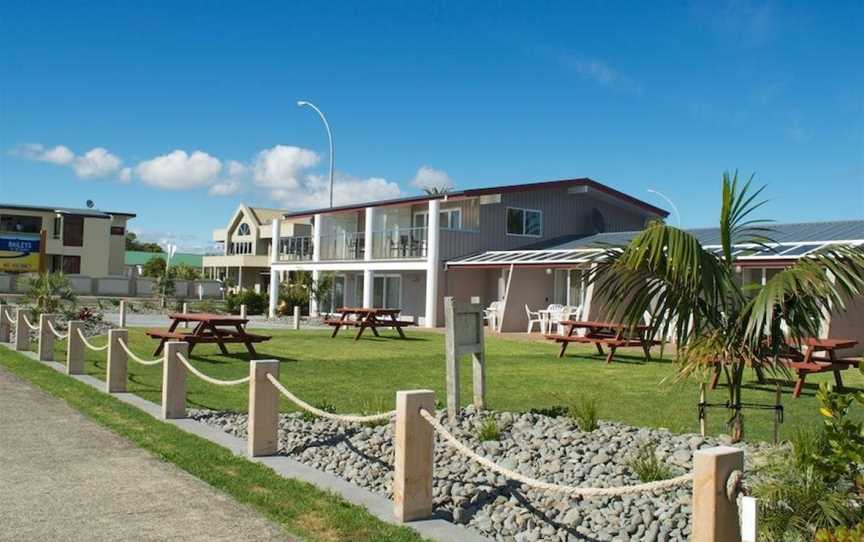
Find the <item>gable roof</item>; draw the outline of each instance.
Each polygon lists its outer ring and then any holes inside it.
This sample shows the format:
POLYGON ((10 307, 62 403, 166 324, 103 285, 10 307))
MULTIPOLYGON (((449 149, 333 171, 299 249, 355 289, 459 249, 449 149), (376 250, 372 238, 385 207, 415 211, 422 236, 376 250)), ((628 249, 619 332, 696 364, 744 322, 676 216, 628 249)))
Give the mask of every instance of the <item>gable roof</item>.
POLYGON ((258 225, 264 225, 274 219, 280 219, 284 212, 283 210, 267 208, 253 207, 248 207, 255 220, 257 221, 258 225))
POLYGON ((380 207, 422 202, 436 199, 463 198, 512 192, 547 189, 562 187, 574 187, 581 186, 593 189, 663 217, 669 216, 669 212, 639 199, 619 191, 589 178, 578 178, 509 185, 503 185, 449 192, 441 194, 412 196, 408 197, 366 202, 348 205, 287 213, 282 215, 286 218, 305 217, 320 213, 343 212, 362 209, 368 207, 380 207))

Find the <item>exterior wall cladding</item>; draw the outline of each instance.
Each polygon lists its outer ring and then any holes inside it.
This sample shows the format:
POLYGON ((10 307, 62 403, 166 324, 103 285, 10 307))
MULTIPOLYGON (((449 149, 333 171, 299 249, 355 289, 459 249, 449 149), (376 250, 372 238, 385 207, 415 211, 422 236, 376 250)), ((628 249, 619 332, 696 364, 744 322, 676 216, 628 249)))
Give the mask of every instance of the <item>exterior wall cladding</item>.
MULTIPOLYGON (((590 193, 572 193, 565 187, 501 193, 500 203, 484 203, 479 206, 479 227, 475 230, 441 230, 441 257, 444 261, 482 251, 515 249, 567 235, 589 235, 598 232, 594 219, 595 209, 602 215, 606 232, 641 230, 648 219, 657 217, 653 213, 630 206, 619 206, 598 198, 590 193), (507 207, 540 210, 543 214, 543 224, 541 237, 507 235, 507 207)), ((449 205, 442 204, 442 210, 449 205)))

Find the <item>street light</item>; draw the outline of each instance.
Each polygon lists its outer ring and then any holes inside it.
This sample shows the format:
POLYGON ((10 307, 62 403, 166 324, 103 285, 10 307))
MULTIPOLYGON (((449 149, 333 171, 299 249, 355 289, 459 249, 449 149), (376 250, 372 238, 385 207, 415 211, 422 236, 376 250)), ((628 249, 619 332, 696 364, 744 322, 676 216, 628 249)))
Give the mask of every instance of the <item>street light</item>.
POLYGON ((330 160, 329 177, 329 202, 331 209, 333 206, 333 196, 334 174, 334 150, 332 133, 328 122, 324 114, 319 108, 310 102, 301 100, 296 103, 300 107, 307 106, 315 110, 322 120, 327 131, 329 143, 329 156, 330 160))
POLYGON ((648 188, 647 191, 655 194, 659 196, 667 202, 672 208, 676 216, 677 221, 679 230, 681 227, 681 216, 679 212, 677 207, 672 200, 662 193, 653 189, 648 188))

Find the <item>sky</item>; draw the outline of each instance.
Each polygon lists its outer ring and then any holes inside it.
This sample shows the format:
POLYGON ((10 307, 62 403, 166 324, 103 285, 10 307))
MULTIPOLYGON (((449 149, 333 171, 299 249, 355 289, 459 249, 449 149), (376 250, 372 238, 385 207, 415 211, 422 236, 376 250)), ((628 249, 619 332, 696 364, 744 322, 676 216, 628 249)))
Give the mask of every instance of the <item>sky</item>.
POLYGON ((771 2, 724 0, 700 2, 271 2, 4 2, 0 8, 0 202, 80 207, 90 198, 102 210, 138 213, 129 227, 144 239, 178 244, 183 251, 207 250, 213 229, 224 227, 238 203, 291 210, 327 206, 329 153, 326 132, 316 112, 295 102, 306 99, 323 110, 335 134, 336 204, 415 194, 424 186, 474 187, 588 177, 667 209, 672 209, 653 189, 673 199, 684 228, 716 224, 722 173, 731 170, 767 186, 761 216, 785 222, 864 218, 864 2, 771 2))

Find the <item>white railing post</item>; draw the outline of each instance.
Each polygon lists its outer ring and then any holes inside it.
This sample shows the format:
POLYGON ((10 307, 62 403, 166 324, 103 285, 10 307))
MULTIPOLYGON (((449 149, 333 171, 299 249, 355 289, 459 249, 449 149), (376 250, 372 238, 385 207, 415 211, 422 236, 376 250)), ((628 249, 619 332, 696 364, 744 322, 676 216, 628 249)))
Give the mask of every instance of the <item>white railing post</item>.
POLYGON ((119 319, 118 324, 120 328, 126 328, 127 316, 126 311, 127 309, 126 304, 126 300, 120 300, 119 309, 119 319))
POLYGON ((434 430, 420 414, 422 408, 433 414, 435 410, 435 393, 430 390, 397 391, 394 445, 395 453, 393 483, 394 515, 401 521, 409 521, 430 518, 433 511, 434 430))
POLYGON ((293 321, 293 329, 295 330, 299 330, 300 328, 300 306, 296 306, 294 307, 293 316, 294 316, 293 321))
POLYGON ((279 392, 267 378, 268 373, 278 380, 279 376, 279 360, 251 360, 250 366, 248 436, 247 446, 248 454, 253 457, 272 455, 276 454, 278 449, 279 397, 279 392))
POLYGON ((15 328, 16 332, 15 347, 15 351, 22 351, 29 350, 30 344, 30 340, 29 327, 25 320, 25 309, 18 307, 20 308, 16 308, 15 318, 16 322, 15 328))
POLYGON ((188 356, 188 344, 180 341, 172 341, 166 343, 164 351, 165 357, 163 364, 162 401, 162 413, 163 419, 186 418, 186 368, 176 355, 188 356))
POLYGON ((0 342, 6 343, 10 342, 11 334, 11 325, 6 315, 8 305, 4 305, 3 303, 0 303, 0 342))
POLYGON ((280 228, 281 224, 280 219, 273 219, 271 223, 271 258, 270 273, 269 296, 268 317, 273 320, 276 316, 279 297, 279 272, 273 266, 278 263, 280 256, 281 234, 280 228))
POLYGON ((428 203, 427 234, 427 246, 426 255, 427 263, 424 326, 428 328, 435 328, 437 324, 439 285, 439 239, 440 227, 439 210, 440 206, 438 199, 430 199, 428 203))
POLYGON ((54 350, 55 336, 49 326, 49 323, 53 322, 55 315, 49 314, 41 314, 39 320, 39 330, 38 357, 40 361, 54 361, 54 350))
POLYGON ((108 333, 107 368, 106 375, 106 391, 110 393, 126 392, 128 355, 120 344, 121 341, 128 345, 128 330, 122 329, 111 329, 108 333))
POLYGON ((247 317, 247 307, 245 304, 241 304, 240 309, 240 318, 242 319, 246 319, 247 317))
POLYGON ((743 471, 744 458, 743 451, 736 448, 721 446, 695 451, 693 463, 694 467, 692 513, 692 542, 741 542, 741 530, 736 499, 727 497, 727 482, 733 471, 743 471))
POLYGON ((85 347, 78 331, 84 332, 84 323, 81 321, 70 321, 68 327, 67 353, 66 374, 71 375, 84 374, 84 365, 85 347))
MULTIPOLYGON (((182 311, 183 315, 188 314, 188 303, 183 301, 182 306, 182 311)), ((188 321, 184 321, 183 326, 184 324, 184 328, 188 328, 189 327, 189 323, 188 321)))

